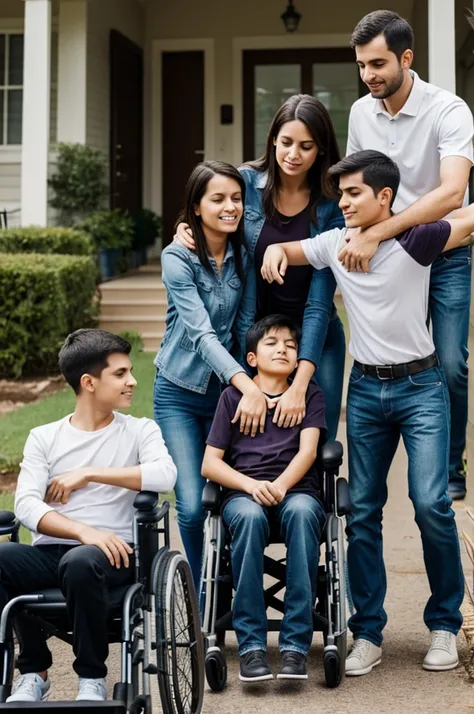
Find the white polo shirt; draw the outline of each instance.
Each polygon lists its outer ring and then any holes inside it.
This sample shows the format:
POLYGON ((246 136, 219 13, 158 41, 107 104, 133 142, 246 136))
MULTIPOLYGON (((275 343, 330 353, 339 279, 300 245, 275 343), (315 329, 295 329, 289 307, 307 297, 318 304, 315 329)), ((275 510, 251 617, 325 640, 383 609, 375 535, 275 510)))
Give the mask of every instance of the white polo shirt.
POLYGON ((414 79, 412 90, 402 109, 393 118, 386 110, 382 100, 375 99, 369 94, 356 101, 350 110, 347 155, 362 150, 377 150, 386 154, 398 165, 401 175, 400 187, 394 203, 394 213, 400 212, 440 185, 440 161, 449 156, 461 156, 473 161, 473 118, 470 109, 462 99, 451 93, 421 80, 415 72, 411 72, 414 79))
POLYGON ((380 244, 371 261, 370 273, 348 272, 338 260, 338 254, 345 243, 345 229, 334 229, 301 242, 302 248, 310 264, 317 269, 330 267, 341 291, 347 311, 350 329, 349 353, 359 362, 370 365, 387 365, 402 364, 427 357, 434 352, 435 348, 426 325, 426 317, 428 305, 428 289, 431 265, 443 250, 451 232, 450 224, 445 220, 418 226, 380 244))

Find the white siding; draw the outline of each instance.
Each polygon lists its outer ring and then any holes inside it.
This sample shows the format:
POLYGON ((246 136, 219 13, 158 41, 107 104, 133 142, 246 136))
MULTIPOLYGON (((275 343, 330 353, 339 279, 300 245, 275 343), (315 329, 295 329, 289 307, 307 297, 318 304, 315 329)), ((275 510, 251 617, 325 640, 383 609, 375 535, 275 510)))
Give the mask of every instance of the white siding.
MULTIPOLYGON (((15 211, 20 207, 21 181, 21 154, 19 153, 18 163, 0 163, 0 210, 15 211)), ((19 225, 20 221, 20 213, 16 212, 8 216, 8 221, 10 226, 19 225)))
POLYGON ((108 155, 109 151, 110 92, 109 87, 109 35, 112 28, 119 31, 140 46, 144 46, 144 11, 136 0, 96 0, 89 3, 88 38, 88 56, 87 115, 87 143, 108 155))

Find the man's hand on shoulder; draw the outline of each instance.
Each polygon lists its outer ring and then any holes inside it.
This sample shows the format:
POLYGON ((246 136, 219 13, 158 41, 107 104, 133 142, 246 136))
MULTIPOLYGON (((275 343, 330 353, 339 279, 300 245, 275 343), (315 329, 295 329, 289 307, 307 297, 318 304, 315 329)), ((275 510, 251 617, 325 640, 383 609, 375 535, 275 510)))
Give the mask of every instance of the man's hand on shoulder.
POLYGON ((93 474, 91 469, 86 467, 74 470, 65 474, 60 475, 53 478, 50 483, 45 498, 45 503, 51 503, 56 502, 64 505, 68 502, 70 495, 73 491, 81 489, 87 486, 93 474))
POLYGON ((338 259, 348 272, 369 272, 369 262, 375 253, 379 245, 383 238, 378 224, 362 231, 360 228, 348 229, 346 233, 346 244, 338 254, 338 259))
POLYGON ((121 538, 112 533, 106 532, 86 525, 82 525, 78 530, 78 538, 83 545, 94 545, 101 549, 106 556, 113 567, 120 568, 122 564, 128 569, 130 562, 129 557, 133 552, 132 547, 121 538))
POLYGON ((190 226, 186 223, 182 222, 177 225, 175 236, 174 234, 172 241, 183 246, 194 252, 196 251, 196 246, 190 226))

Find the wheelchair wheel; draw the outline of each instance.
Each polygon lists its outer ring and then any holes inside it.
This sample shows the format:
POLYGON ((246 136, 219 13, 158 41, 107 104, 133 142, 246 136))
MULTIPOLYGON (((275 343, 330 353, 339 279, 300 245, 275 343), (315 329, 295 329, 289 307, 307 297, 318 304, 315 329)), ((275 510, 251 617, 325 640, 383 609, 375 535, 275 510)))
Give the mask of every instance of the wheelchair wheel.
POLYGON ((156 642, 159 690, 164 714, 197 714, 201 712, 204 687, 203 645, 196 594, 189 565, 185 557, 176 551, 167 551, 160 560, 155 590, 156 624, 156 642))
POLYGON ((344 674, 344 660, 341 660, 341 657, 337 649, 331 649, 324 652, 323 661, 326 684, 330 688, 336 688, 340 683, 344 674))
POLYGON ((222 691, 226 685, 227 681, 227 667, 225 658, 221 650, 217 647, 214 647, 207 651, 205 658, 205 671, 208 684, 211 689, 216 692, 222 691))

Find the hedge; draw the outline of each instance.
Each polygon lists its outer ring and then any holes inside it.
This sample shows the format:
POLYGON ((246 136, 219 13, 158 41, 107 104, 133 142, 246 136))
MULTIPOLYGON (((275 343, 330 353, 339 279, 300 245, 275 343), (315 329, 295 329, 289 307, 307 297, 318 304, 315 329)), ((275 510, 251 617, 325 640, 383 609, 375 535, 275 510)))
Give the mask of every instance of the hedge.
POLYGON ((58 370, 57 357, 59 348, 68 333, 79 328, 93 325, 97 313, 96 292, 96 266, 93 258, 85 256, 25 254, 4 254, 0 256, 0 365, 0 377, 16 378, 24 374, 41 373, 58 370))
POLYGON ((96 252, 96 248, 90 235, 86 232, 70 228, 56 227, 32 227, 14 228, 0 231, 0 253, 29 253, 52 254, 90 255, 96 252))

